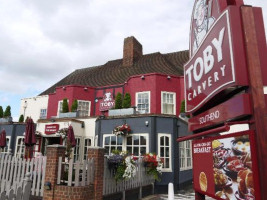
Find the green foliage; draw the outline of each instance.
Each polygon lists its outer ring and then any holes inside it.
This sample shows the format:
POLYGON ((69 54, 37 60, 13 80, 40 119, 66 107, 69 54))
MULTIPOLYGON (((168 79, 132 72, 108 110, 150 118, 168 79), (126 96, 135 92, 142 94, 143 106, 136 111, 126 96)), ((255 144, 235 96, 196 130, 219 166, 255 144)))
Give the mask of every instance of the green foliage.
POLYGON ((184 99, 181 103, 180 112, 181 113, 185 113, 185 101, 184 99))
POLYGON ((115 174, 115 178, 116 182, 125 179, 123 177, 126 167, 125 163, 121 163, 121 165, 120 163, 117 169, 115 174))
POLYGON ((122 107, 122 94, 119 92, 118 92, 115 99, 115 109, 121 109, 122 107))
POLYGON ((6 108, 5 112, 4 113, 4 117, 11 117, 11 107, 8 105, 6 108))
POLYGON ((2 106, 0 106, 0 107, 0 118, 3 118, 3 113, 4 115, 3 110, 2 106))
POLYGON ((72 103, 71 110, 71 112, 76 112, 78 107, 78 102, 76 98, 72 103))
POLYGON ((131 106, 131 97, 129 93, 126 93, 123 100, 122 104, 122 108, 130 108, 131 106))
POLYGON ((63 98, 62 112, 62 113, 66 113, 69 112, 69 107, 67 98, 65 98, 64 100, 63 98))
POLYGON ((24 122, 24 115, 20 115, 19 120, 20 123, 24 122))

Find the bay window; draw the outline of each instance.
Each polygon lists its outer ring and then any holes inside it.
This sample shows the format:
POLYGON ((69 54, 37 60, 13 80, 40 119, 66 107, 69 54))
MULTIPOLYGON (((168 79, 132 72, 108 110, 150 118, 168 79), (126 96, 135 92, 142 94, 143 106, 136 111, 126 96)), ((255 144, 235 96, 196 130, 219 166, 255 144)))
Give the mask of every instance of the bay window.
POLYGON ((189 141, 183 141, 185 142, 180 142, 179 145, 179 152, 180 166, 180 170, 185 170, 192 169, 192 156, 191 143, 193 142, 189 141))
POLYGON ((160 157, 163 161, 163 171, 170 171, 172 170, 171 163, 171 135, 169 134, 158 134, 158 153, 160 157))

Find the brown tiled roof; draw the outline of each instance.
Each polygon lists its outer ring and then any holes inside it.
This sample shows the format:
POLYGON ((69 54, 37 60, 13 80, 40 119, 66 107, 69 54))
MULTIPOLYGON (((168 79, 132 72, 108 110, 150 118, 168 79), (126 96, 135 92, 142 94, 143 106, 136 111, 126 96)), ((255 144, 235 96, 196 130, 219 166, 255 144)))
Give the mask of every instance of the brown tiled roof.
POLYGON ((144 55, 131 66, 122 66, 122 59, 110 61, 105 64, 100 66, 84 68, 76 70, 40 94, 41 95, 49 94, 54 92, 56 87, 67 85, 81 85, 94 87, 121 84, 123 83, 131 76, 150 73, 159 73, 171 75, 175 75, 179 76, 183 75, 183 67, 184 63, 188 61, 189 57, 188 55, 188 51, 182 51, 178 52, 170 53, 166 54, 156 53, 148 54, 144 55))

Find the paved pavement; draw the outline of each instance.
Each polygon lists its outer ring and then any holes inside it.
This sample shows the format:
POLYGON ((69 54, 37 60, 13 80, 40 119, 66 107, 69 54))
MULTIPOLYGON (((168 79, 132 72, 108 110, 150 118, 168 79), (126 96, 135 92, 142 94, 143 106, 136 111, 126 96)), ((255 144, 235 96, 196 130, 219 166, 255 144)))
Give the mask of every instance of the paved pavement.
MULTIPOLYGON (((174 200, 194 200, 195 198, 195 194, 192 192, 185 192, 180 193, 174 195, 174 200)), ((157 195, 152 195, 145 198, 142 199, 144 200, 168 200, 168 194, 159 194, 157 195)), ((206 196, 206 200, 214 200, 213 198, 207 197, 206 196)))

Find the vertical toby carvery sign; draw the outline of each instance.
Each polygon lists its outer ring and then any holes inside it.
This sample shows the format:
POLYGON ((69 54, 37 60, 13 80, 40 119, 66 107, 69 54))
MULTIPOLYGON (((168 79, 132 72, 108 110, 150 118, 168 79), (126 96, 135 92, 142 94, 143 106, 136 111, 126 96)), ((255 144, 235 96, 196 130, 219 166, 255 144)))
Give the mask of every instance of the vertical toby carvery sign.
POLYGON ((240 13, 239 8, 234 6, 226 9, 219 13, 220 9, 220 4, 216 0, 212 1, 204 0, 197 0, 194 7, 193 12, 191 25, 190 48, 190 60, 186 63, 184 67, 186 108, 186 112, 192 113, 196 111, 209 101, 213 97, 219 93, 231 87, 243 86, 248 84, 246 73, 245 52, 241 33, 242 29, 240 21, 240 13))

